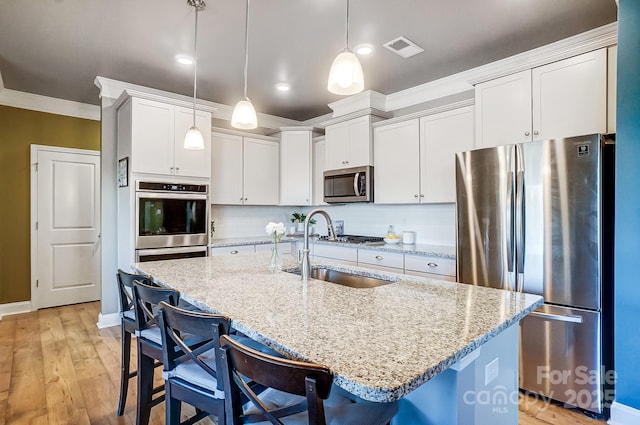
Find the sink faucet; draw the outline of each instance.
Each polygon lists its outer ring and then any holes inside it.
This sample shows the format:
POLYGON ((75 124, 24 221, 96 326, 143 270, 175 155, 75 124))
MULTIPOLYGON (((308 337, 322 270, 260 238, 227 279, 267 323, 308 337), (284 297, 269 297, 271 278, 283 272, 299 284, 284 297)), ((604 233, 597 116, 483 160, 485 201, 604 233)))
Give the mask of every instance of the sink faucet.
POLYGON ((336 240, 335 230, 330 217, 326 211, 319 209, 315 209, 308 214, 304 222, 304 244, 302 254, 303 256, 301 262, 301 279, 306 282, 309 278, 311 267, 310 259, 309 252, 310 254, 309 243, 309 225, 310 221, 314 215, 319 214, 323 216, 326 220, 328 228, 328 240, 332 241, 336 240))

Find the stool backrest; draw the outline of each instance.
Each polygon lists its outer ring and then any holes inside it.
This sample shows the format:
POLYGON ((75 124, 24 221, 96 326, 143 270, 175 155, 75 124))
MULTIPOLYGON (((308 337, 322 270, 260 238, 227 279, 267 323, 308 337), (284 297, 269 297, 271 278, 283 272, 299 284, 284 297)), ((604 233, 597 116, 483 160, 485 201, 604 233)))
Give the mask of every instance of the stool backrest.
POLYGON ((163 288, 156 286, 147 285, 135 279, 133 285, 133 289, 136 323, 137 329, 140 331, 147 329, 157 324, 157 316, 158 304, 163 301, 170 305, 177 305, 179 300, 179 292, 175 290, 167 288, 163 288))
POLYGON ((182 309, 168 304, 163 301, 159 303, 158 318, 162 334, 163 348, 163 363, 166 370, 173 370, 180 364, 190 360, 200 367, 206 373, 217 380, 219 390, 224 389, 216 371, 219 367, 213 368, 201 360, 200 355, 212 349, 218 349, 220 345, 220 336, 228 334, 230 327, 230 319, 226 316, 204 312, 196 312, 182 309), (208 341, 204 344, 193 345, 193 340, 208 341))
POLYGON ((321 365, 274 357, 257 351, 243 345, 223 334, 220 340, 221 346, 220 350, 221 356, 220 364, 223 369, 223 384, 226 394, 227 405, 225 409, 227 413, 227 423, 235 425, 257 421, 248 415, 243 415, 242 395, 249 399, 258 409, 259 420, 267 421, 279 425, 284 423, 279 419, 307 409, 310 425, 325 425, 325 420, 323 400, 329 397, 333 376, 327 367, 321 365), (260 401, 258 396, 247 383, 247 378, 252 381, 261 385, 291 394, 306 397, 306 402, 300 405, 271 410, 260 401))
POLYGON ((137 280, 147 285, 152 286, 154 285, 151 279, 147 276, 139 274, 134 274, 128 273, 120 269, 117 270, 116 277, 118 283, 119 295, 121 310, 123 312, 134 309, 133 290, 133 281, 137 280))

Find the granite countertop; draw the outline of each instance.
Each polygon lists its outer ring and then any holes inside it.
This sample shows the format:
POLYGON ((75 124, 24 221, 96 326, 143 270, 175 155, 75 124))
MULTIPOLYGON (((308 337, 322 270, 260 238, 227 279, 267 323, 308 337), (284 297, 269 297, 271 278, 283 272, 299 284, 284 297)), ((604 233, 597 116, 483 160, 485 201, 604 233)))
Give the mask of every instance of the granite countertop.
MULTIPOLYGON (((355 249, 368 249, 389 252, 396 252, 421 255, 451 259, 455 259, 456 251, 455 246, 434 245, 426 244, 417 244, 405 245, 401 243, 395 244, 385 244, 384 242, 359 244, 319 240, 316 238, 310 239, 310 243, 337 246, 343 246, 355 249)), ((261 237, 256 237, 231 238, 217 239, 213 239, 210 246, 213 247, 222 247, 243 245, 266 244, 273 242, 272 238, 267 236, 261 237)), ((283 237, 281 242, 301 241, 303 237, 297 234, 295 235, 287 235, 283 237)))
MULTIPOLYGON (((365 399, 380 402, 397 400, 460 360, 506 328, 513 325, 544 302, 540 296, 422 278, 327 262, 313 265, 398 280, 393 283, 373 288, 357 289, 317 280, 302 283, 299 276, 284 271, 274 274, 268 272, 269 252, 261 252, 242 256, 209 257, 139 263, 133 266, 140 272, 150 274, 157 283, 180 290, 183 298, 201 308, 230 316, 236 329, 292 358, 315 362, 328 366, 335 375, 335 383, 344 389, 365 399)), ((293 259, 283 255, 284 269, 296 267, 293 259)))

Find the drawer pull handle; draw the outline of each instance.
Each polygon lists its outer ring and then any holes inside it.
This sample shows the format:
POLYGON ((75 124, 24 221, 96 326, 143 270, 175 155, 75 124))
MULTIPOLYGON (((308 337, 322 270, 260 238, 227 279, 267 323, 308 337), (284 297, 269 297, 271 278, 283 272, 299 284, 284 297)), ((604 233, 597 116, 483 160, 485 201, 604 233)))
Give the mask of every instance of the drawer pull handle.
POLYGON ((427 266, 433 268, 439 267, 438 266, 438 264, 433 262, 429 262, 428 264, 427 262, 427 266))
POLYGON ((383 256, 378 255, 374 258, 378 260, 383 260, 383 256))
POLYGON ((236 250, 233 250, 229 253, 232 254, 237 254, 240 252, 236 250))

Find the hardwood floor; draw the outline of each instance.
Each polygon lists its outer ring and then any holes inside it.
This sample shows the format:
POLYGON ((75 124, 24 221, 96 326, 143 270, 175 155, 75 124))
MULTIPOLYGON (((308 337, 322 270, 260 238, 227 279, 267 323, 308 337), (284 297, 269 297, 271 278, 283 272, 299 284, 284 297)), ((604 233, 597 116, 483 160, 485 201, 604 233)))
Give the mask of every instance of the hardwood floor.
MULTIPOLYGON (((115 416, 119 393, 120 341, 120 327, 97 329, 96 323, 99 312, 99 302, 88 303, 41 310, 26 314, 6 316, 0 321, 0 425, 29 424, 37 425, 58 424, 80 425, 89 424, 135 424, 136 389, 134 380, 130 387, 125 414, 121 417, 115 416)), ((519 408, 519 425, 603 425, 607 422, 594 420, 580 413, 554 405, 546 406, 541 400, 522 396, 519 408)), ((164 423, 164 409, 161 405, 152 409, 151 425, 160 425, 164 423)), ((185 415, 193 411, 189 407, 184 407, 185 415)), ((156 376, 157 381, 161 384, 161 376, 156 376)), ((212 424, 210 420, 200 422, 212 424)))

